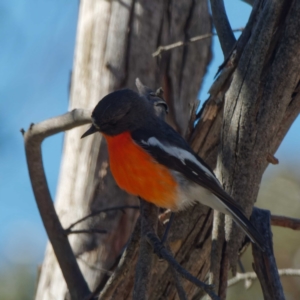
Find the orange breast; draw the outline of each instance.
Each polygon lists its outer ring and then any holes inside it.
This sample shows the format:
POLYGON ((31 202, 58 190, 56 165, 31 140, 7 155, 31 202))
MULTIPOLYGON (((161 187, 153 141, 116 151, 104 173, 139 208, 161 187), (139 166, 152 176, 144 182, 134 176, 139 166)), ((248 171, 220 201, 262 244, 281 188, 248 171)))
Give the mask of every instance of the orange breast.
POLYGON ((168 169, 162 165, 158 164, 150 155, 135 143, 133 142, 129 132, 124 133, 113 137, 104 135, 107 141, 108 145, 110 165, 111 171, 119 187, 131 194, 142 197, 144 199, 160 207, 176 209, 176 196, 177 184, 174 178, 168 169))

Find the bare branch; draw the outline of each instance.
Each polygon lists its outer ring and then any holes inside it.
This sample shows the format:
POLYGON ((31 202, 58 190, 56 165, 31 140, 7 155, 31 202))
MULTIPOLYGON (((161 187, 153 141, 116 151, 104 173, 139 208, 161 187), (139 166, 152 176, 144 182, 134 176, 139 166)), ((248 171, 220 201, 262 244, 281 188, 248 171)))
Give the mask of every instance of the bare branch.
POLYGON ((139 209, 139 206, 133 205, 125 205, 123 206, 117 206, 94 211, 91 213, 73 223, 66 229, 67 231, 69 230, 78 224, 88 219, 89 218, 93 217, 102 213, 109 212, 107 211, 119 210, 123 211, 125 209, 139 209))
POLYGON ((90 291, 86 282, 81 272, 67 237, 56 213, 53 202, 51 197, 46 178, 43 165, 41 149, 41 142, 47 137, 62 131, 68 130, 81 125, 86 124, 91 122, 90 116, 90 112, 85 110, 76 109, 68 113, 42 122, 37 124, 31 124, 29 130, 23 134, 28 168, 31 182, 37 205, 47 233, 71 295, 72 299, 83 299, 89 295, 90 291))
POLYGON ((156 206, 141 199, 140 200, 141 225, 141 235, 139 255, 136 267, 133 294, 133 299, 137 300, 149 298, 147 296, 148 287, 150 282, 152 265, 153 251, 151 245, 147 242, 146 236, 148 228, 154 231, 156 230, 158 218, 158 209, 156 206))
POLYGON ((255 0, 240 0, 250 5, 251 6, 253 6, 255 0))
MULTIPOLYGON (((274 153, 283 136, 278 136, 279 126, 288 117, 290 121, 295 117, 286 115, 299 79, 299 64, 295 63, 300 57, 291 53, 298 53, 295 47, 299 48, 299 40, 296 32, 299 28, 299 17, 296 21, 296 15, 299 8, 294 2, 272 2, 256 1, 255 7, 253 11, 257 11, 256 15, 252 12, 250 20, 256 19, 256 23, 251 32, 248 23, 232 54, 236 51, 237 67, 233 74, 230 86, 225 95, 222 130, 218 161, 218 176, 224 187, 243 208, 248 216, 251 214, 252 207, 257 196, 258 188, 264 171, 268 164, 266 157, 268 153, 274 153), (279 22, 282 26, 283 34, 275 40, 279 22), (282 77, 282 72, 280 68, 284 63, 286 75, 282 77), (269 59, 275 52, 281 55, 275 55, 270 66, 269 59), (240 53, 242 42, 244 40, 244 50, 240 53), (252 106, 255 98, 256 107, 252 106), (254 49, 262 49, 259 53, 254 49), (265 78, 263 84, 261 78, 265 78), (255 121, 256 127, 252 127, 255 121), (280 106, 279 110, 274 108, 280 106)), ((264 294, 272 294, 268 299, 282 299, 282 291, 279 278, 276 274, 276 267, 275 260, 272 256, 265 260, 261 259, 261 284, 265 290, 264 294), (274 282, 274 286, 269 286, 262 278, 269 278, 269 282, 274 282), (263 265, 264 261, 269 263, 269 269, 263 265), (272 280, 268 277, 271 273, 272 280)), ((230 267, 235 271, 239 251, 243 238, 243 234, 231 220, 226 217, 226 248, 230 262, 230 267)), ((259 254, 255 253, 254 256, 262 257, 259 254)), ((223 264, 220 269, 224 270, 223 264)))
MULTIPOLYGON (((155 57, 160 55, 164 52, 172 50, 179 47, 188 45, 194 42, 195 42, 209 38, 218 34, 216 33, 206 33, 208 34, 199 35, 191 38, 187 41, 180 41, 164 46, 159 46, 156 51, 152 53, 152 56, 155 57)), ((238 28, 231 31, 233 32, 237 32, 242 31, 245 29, 242 27, 240 28, 238 28)))
POLYGON ((170 272, 171 272, 174 279, 176 289, 177 289, 178 296, 180 300, 188 300, 188 298, 184 289, 182 285, 181 280, 179 276, 178 272, 176 272, 173 268, 169 268, 170 272))
MULTIPOLYGON (((245 273, 237 273, 236 276, 228 280, 228 287, 232 286, 240 282, 240 281, 255 280, 257 279, 257 276, 255 272, 249 272, 245 273)), ((278 272, 279 276, 300 276, 300 269, 279 269, 278 272)))
POLYGON ((117 268, 109 279, 104 288, 101 292, 98 299, 103 300, 110 299, 119 283, 128 275, 132 266, 132 262, 133 258, 136 254, 139 249, 140 234, 141 228, 141 218, 139 218, 136 224, 127 247, 124 252, 120 260, 117 268))
MULTIPOLYGON (((110 276, 114 273, 112 271, 101 268, 97 266, 91 264, 84 259, 80 256, 78 256, 77 259, 79 260, 87 266, 88 266, 88 268, 107 274, 109 276, 110 276)), ((91 293, 90 298, 92 295, 91 293)))
POLYGON ((236 41, 235 37, 232 30, 226 13, 224 4, 223 0, 210 0, 213 20, 220 42, 224 56, 225 57, 227 57, 230 53, 236 41))
POLYGON ((24 134, 25 143, 32 143, 35 141, 40 140, 58 133, 61 132, 66 131, 79 126, 91 123, 91 111, 87 110, 79 109, 74 109, 74 110, 59 116, 52 118, 48 119, 37 124, 30 124, 29 130, 26 132, 24 134))
POLYGON ((292 218, 284 216, 271 215, 271 225, 273 226, 277 226, 289 228, 295 230, 300 230, 300 219, 292 218))
POLYGON ((219 300, 219 298, 215 293, 213 290, 213 286, 206 284, 202 282, 192 275, 178 263, 168 250, 162 244, 154 232, 151 232, 150 229, 147 233, 147 237, 149 242, 152 246, 156 254, 160 257, 164 259, 169 263, 170 267, 174 268, 182 277, 188 280, 197 286, 201 288, 214 300, 214 299, 219 300))
POLYGON ((65 232, 67 235, 74 234, 80 234, 82 233, 95 234, 93 233, 104 234, 108 232, 106 230, 102 230, 96 229, 90 228, 92 229, 88 229, 74 230, 65 230, 65 232))
POLYGON ((263 291, 264 299, 269 300, 280 300, 285 299, 274 255, 273 250, 272 234, 271 230, 270 221, 270 212, 266 210, 259 209, 254 207, 251 219, 254 225, 257 229, 262 234, 265 239, 266 246, 266 250, 263 254, 255 244, 252 245, 252 249, 254 261, 253 267, 258 277, 263 291))

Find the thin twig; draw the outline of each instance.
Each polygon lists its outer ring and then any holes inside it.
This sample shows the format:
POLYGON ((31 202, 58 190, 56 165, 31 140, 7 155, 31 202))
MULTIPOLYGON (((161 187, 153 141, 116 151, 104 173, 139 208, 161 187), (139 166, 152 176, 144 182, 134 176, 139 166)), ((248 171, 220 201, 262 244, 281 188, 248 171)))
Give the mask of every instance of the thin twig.
POLYGON ((90 111, 76 109, 68 113, 42 122, 37 124, 31 124, 28 131, 23 134, 25 145, 26 156, 29 173, 30 178, 36 202, 45 228, 65 280, 72 299, 76 299, 80 300, 86 298, 90 293, 89 288, 80 270, 74 254, 71 247, 67 236, 56 213, 49 189, 44 169, 42 158, 41 143, 45 138, 57 133, 68 130, 81 125, 87 124, 91 122, 90 115, 90 111))
MULTIPOLYGON (((257 278, 257 276, 255 272, 240 273, 238 272, 235 277, 234 277, 229 280, 228 281, 228 287, 232 286, 236 284, 241 281, 254 280, 258 279, 257 278)), ((279 276, 300 276, 300 269, 280 269, 278 270, 279 276)))
POLYGON ((213 290, 213 286, 211 285, 206 284, 202 282, 192 275, 185 269, 180 265, 166 248, 162 245, 160 241, 154 232, 148 231, 147 233, 147 237, 149 242, 152 246, 156 254, 160 257, 166 260, 169 264, 175 270, 184 278, 201 288, 214 300, 220 300, 220 299, 215 293, 213 290))
POLYGON ((110 211, 117 210, 121 210, 121 211, 125 209, 139 209, 139 206, 133 205, 125 205, 123 206, 119 206, 108 208, 103 209, 94 211, 93 212, 78 220, 73 223, 67 228, 66 229, 67 231, 71 229, 78 224, 84 221, 89 218, 93 217, 100 214, 100 213, 104 213, 110 211))
POLYGON ((181 278, 179 276, 178 272, 176 271, 172 268, 170 268, 170 272, 171 272, 174 279, 174 283, 178 294, 179 299, 182 300, 188 300, 187 294, 186 293, 183 287, 181 282, 181 278))
MULTIPOLYGON (((154 57, 158 56, 163 52, 169 51, 171 50, 179 47, 188 45, 194 42, 195 42, 212 37, 217 35, 217 33, 209 33, 205 34, 193 37, 186 41, 180 41, 164 46, 159 46, 156 51, 152 53, 153 58, 154 57)), ((244 28, 243 27, 236 29, 232 30, 232 32, 236 32, 243 31, 244 28)))
POLYGON ((65 230, 65 232, 67 235, 74 234, 80 234, 82 233, 95 234, 93 233, 104 234, 108 232, 106 230, 92 229, 83 229, 79 230, 65 230))
POLYGON ((284 216, 271 215, 271 225, 274 226, 278 226, 288 228, 295 230, 300 230, 300 219, 292 218, 284 216))
POLYGON ((136 254, 139 248, 140 235, 141 227, 141 219, 139 218, 136 223, 134 230, 130 238, 128 245, 123 254, 116 269, 113 274, 109 279, 100 294, 99 299, 103 300, 110 299, 119 284, 130 272, 131 268, 133 268, 132 263, 133 258, 136 254))
POLYGON ((236 41, 233 31, 231 27, 226 13, 224 4, 223 0, 210 0, 212 13, 213 22, 217 32, 221 46, 224 56, 225 57, 227 57, 230 53, 236 41))
POLYGON ((153 255, 153 251, 151 246, 148 242, 146 238, 147 231, 151 228, 151 230, 155 231, 157 226, 158 216, 158 208, 154 205, 141 199, 140 198, 140 202, 141 226, 141 235, 139 255, 138 260, 136 266, 135 278, 134 283, 133 295, 132 299, 135 300, 146 299, 148 298, 147 294, 149 285, 150 284, 152 264, 153 255))
MULTIPOLYGON (((250 279, 245 279, 245 284, 244 282, 245 289, 249 289, 252 285, 253 281, 250 279)), ((238 262, 238 264, 240 268, 242 273, 245 274, 246 272, 242 262, 241 263, 241 259, 239 259, 238 262)), ((228 283, 227 281, 227 285, 228 287, 228 283)))
POLYGON ((103 273, 109 276, 110 276, 114 273, 112 271, 104 269, 105 268, 101 268, 97 266, 93 265, 89 263, 84 259, 80 256, 78 256, 77 259, 81 261, 84 264, 90 269, 103 273))
MULTIPOLYGON (((172 275, 174 279, 174 284, 176 288, 178 295, 179 299, 182 300, 188 300, 187 294, 186 293, 184 289, 182 284, 181 279, 178 272, 172 267, 171 268, 170 266, 169 271, 172 275)), ((161 243, 164 245, 165 244, 166 249, 171 253, 173 253, 172 252, 168 244, 169 243, 164 243, 163 240, 163 238, 161 243)), ((175 214, 173 213, 172 213, 171 216, 175 214)), ((169 222, 171 221, 170 219, 169 222)))

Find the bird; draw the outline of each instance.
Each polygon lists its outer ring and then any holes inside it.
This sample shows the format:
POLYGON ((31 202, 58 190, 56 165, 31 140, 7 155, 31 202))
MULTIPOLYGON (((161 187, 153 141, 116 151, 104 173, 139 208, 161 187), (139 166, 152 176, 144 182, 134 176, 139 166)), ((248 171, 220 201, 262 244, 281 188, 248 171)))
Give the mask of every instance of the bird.
POLYGON ((83 134, 81 138, 100 132, 106 140, 109 154, 109 163, 112 174, 118 186, 130 194, 137 196, 159 207, 169 209, 174 212, 183 210, 199 202, 232 218, 250 239, 254 243, 263 251, 265 251, 265 240, 245 215, 242 209, 232 197, 225 191, 212 170, 192 149, 182 136, 156 114, 150 98, 156 96, 150 93, 148 98, 130 89, 121 89, 106 95, 95 107, 91 115, 92 126, 83 134))

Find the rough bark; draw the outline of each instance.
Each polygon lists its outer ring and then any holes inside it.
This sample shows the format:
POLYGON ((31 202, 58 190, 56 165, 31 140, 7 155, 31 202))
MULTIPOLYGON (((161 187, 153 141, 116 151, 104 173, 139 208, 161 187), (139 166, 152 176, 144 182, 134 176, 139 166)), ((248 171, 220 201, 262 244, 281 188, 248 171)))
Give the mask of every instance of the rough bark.
MULTIPOLYGON (((244 209, 247 215, 250 216, 259 188, 263 173, 268 165, 268 157, 274 154, 288 129, 299 113, 299 97, 298 92, 300 75, 299 54, 300 39, 297 33, 300 29, 299 14, 300 5, 298 1, 273 2, 267 1, 257 1, 249 21, 237 44, 231 55, 235 57, 236 65, 230 86, 225 96, 223 121, 217 167, 219 177, 224 187, 231 195, 244 209), (290 109, 292 105, 297 110, 291 115, 290 109)), ((226 242, 222 246, 222 274, 218 274, 221 282, 225 283, 220 292, 221 299, 226 298, 226 279, 221 275, 231 267, 235 273, 239 250, 244 236, 231 219, 226 217, 226 242)))
MULTIPOLYGON (((163 86, 166 98, 171 110, 169 121, 184 135, 188 122, 191 108, 196 100, 198 91, 210 57, 210 39, 183 47, 154 59, 152 54, 158 46, 181 40, 186 40, 193 36, 211 32, 211 25, 206 1, 139 1, 131 0, 119 1, 81 0, 70 99, 70 108, 83 108, 92 109, 102 97, 113 90, 125 87, 135 88, 135 78, 138 77, 149 86, 154 87, 163 86)), ((112 206, 137 203, 137 199, 118 189, 110 173, 105 142, 99 134, 80 141, 80 136, 86 128, 79 128, 66 133, 59 183, 56 199, 56 208, 62 223, 65 228, 78 219, 95 210, 112 206)), ((119 211, 106 213, 81 223, 76 229, 91 227, 110 231, 107 235, 91 234, 72 235, 69 239, 89 288, 93 291, 100 285, 104 286, 120 255, 133 229, 137 216, 136 211, 127 210, 125 215, 119 211)), ((50 245, 48 244, 35 299, 65 299, 67 294, 66 286, 50 245)))
POLYGON ((282 140, 282 136, 278 134, 284 124, 289 107, 294 101, 299 82, 300 72, 298 51, 300 44, 300 39, 297 33, 300 28, 300 24, 298 16, 300 6, 298 1, 277 2, 262 2, 256 25, 245 47, 236 70, 233 75, 233 80, 226 95, 225 103, 222 136, 219 166, 223 184, 226 188, 243 207, 249 216, 257 195, 262 175, 268 163, 267 158, 269 153, 274 154, 282 140))

